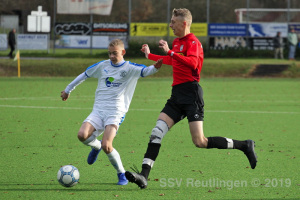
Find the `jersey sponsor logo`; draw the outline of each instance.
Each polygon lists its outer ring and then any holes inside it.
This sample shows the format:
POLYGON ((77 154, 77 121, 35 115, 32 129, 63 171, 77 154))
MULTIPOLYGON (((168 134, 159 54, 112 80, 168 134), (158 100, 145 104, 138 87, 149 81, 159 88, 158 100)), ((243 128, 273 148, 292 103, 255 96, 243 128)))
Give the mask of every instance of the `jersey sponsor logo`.
POLYGON ((184 56, 184 53, 177 53, 180 55, 184 56))
POLYGON ((123 83, 118 83, 114 82, 113 83, 114 79, 113 77, 108 77, 104 80, 106 81, 106 86, 109 87, 118 87, 123 83))

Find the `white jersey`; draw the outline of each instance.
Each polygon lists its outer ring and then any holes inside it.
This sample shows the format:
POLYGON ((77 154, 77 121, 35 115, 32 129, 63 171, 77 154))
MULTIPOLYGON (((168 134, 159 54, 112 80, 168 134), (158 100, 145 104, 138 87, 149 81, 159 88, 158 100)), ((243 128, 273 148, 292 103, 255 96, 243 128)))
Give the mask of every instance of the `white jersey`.
POLYGON ((84 73, 80 75, 72 82, 68 85, 65 91, 66 93, 70 93, 77 85, 84 81, 87 77, 91 77, 98 78, 98 85, 95 94, 95 100, 93 110, 102 111, 108 111, 125 113, 128 111, 133 95, 138 79, 141 77, 147 76, 155 73, 158 70, 152 65, 148 67, 143 65, 132 63, 128 61, 123 61, 116 65, 115 65, 109 60, 105 60, 88 67, 84 73))

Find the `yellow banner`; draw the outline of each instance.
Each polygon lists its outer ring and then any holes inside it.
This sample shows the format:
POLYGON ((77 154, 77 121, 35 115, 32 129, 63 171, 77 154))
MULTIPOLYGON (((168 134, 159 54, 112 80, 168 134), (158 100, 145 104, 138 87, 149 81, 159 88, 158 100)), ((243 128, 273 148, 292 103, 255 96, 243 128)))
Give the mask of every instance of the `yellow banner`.
MULTIPOLYGON (((131 23, 130 30, 130 35, 133 36, 167 36, 167 31, 169 27, 169 32, 170 36, 175 36, 172 30, 167 23, 131 23)), ((207 36, 207 24, 205 23, 193 23, 191 27, 191 31, 195 36, 199 36, 203 37, 207 36)))

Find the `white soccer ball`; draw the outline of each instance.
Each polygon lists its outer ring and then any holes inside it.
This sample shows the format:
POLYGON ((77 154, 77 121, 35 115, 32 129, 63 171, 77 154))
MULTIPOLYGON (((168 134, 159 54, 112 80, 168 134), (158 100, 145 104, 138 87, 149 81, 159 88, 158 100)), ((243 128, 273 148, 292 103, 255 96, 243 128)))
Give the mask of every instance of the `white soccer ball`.
POLYGON ((71 165, 66 165, 62 167, 61 167, 58 172, 57 175, 57 179, 60 184, 65 187, 71 187, 75 186, 78 182, 80 177, 79 170, 75 167, 71 165))

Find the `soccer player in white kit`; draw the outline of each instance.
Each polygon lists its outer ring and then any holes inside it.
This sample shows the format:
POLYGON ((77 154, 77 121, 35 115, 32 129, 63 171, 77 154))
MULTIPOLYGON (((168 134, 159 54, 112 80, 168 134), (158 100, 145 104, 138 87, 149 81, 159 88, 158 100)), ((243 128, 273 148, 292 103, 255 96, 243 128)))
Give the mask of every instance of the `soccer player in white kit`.
POLYGON ((88 164, 93 164, 96 160, 102 148, 107 155, 109 160, 117 171, 118 179, 118 185, 125 185, 129 182, 124 175, 125 171, 119 154, 112 144, 115 136, 120 125, 124 119, 125 115, 129 108, 136 85, 139 78, 151 75, 157 72, 162 64, 162 59, 158 60, 155 64, 148 67, 144 65, 137 64, 125 61, 123 57, 126 53, 123 41, 119 39, 111 41, 108 48, 109 60, 105 60, 97 63, 89 67, 69 84, 61 94, 62 100, 65 101, 69 98, 71 91, 75 89, 75 87, 90 77, 98 78, 98 86, 95 93, 95 100, 93 109, 91 113, 84 121, 78 133, 78 139, 84 144, 92 148, 87 160, 88 164), (102 141, 96 138, 103 133, 102 141))

